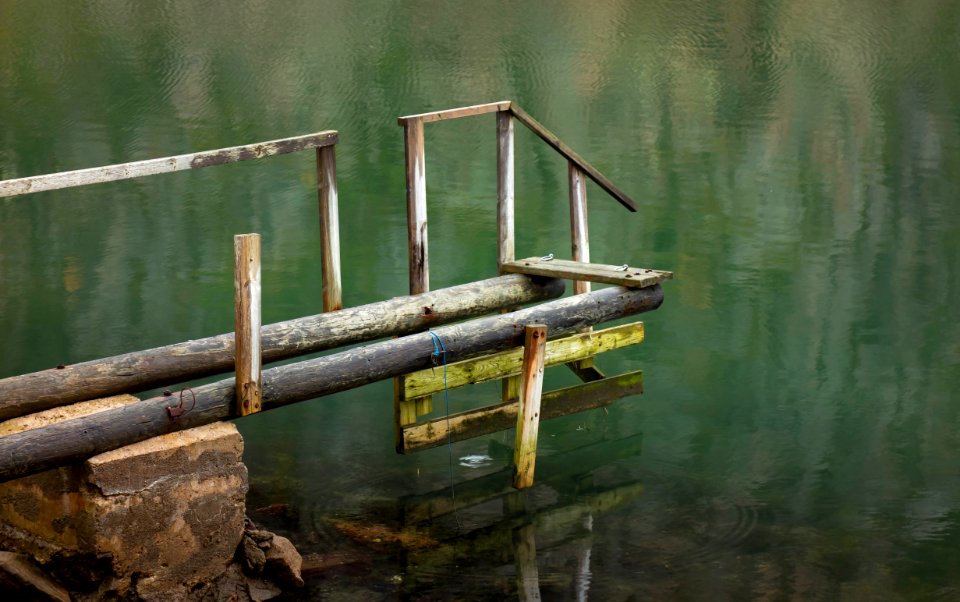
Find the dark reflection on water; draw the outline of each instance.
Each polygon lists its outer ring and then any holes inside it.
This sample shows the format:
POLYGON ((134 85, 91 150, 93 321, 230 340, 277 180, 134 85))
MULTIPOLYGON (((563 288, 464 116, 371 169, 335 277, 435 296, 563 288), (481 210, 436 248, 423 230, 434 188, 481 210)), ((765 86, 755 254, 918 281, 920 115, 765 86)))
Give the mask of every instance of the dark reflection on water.
MULTIPOLYGON (((535 551, 538 587, 544 599, 951 599, 959 596, 960 486, 955 457, 960 441, 960 326, 960 74, 956 58, 960 4, 946 0, 784 3, 771 1, 547 3, 323 2, 0 2, 0 179, 213 148, 331 128, 338 129, 345 302, 354 305, 404 293, 406 282, 401 114, 507 98, 515 99, 641 202, 639 215, 627 215, 598 189, 590 187, 593 258, 676 270, 662 309, 646 316, 647 342, 599 360, 611 372, 645 369, 647 394, 615 403, 608 416, 588 414, 543 425, 542 462, 600 449, 579 478, 543 483, 534 491, 461 511, 462 535, 450 513, 423 522, 434 548, 362 545, 344 535, 344 525, 380 525, 383 536, 403 531, 406 502, 449 486, 449 452, 444 447, 403 458, 392 454, 391 387, 386 383, 241 421, 251 470, 251 504, 320 561, 309 586, 316 597, 498 598, 523 593, 535 551), (610 492, 626 491, 611 508, 595 506, 610 492), (620 454, 642 432, 643 454, 620 454)), ((0 201, 0 377, 231 330, 231 236, 254 230, 264 235, 264 319, 269 322, 320 311, 313 160, 306 154, 0 201)), ((496 256, 493 117, 428 126, 427 141, 433 287, 492 276, 496 256)), ((518 255, 566 254, 565 165, 553 152, 522 130, 518 133, 518 255)), ((510 463, 490 442, 510 445, 510 434, 455 444, 452 477, 464 494, 499 495, 506 481, 495 475, 510 463), (479 467, 459 458, 490 455, 479 467)), ((451 410, 487 403, 497 395, 495 386, 453 392, 451 410)), ((572 375, 548 373, 548 387, 569 385, 572 375)))

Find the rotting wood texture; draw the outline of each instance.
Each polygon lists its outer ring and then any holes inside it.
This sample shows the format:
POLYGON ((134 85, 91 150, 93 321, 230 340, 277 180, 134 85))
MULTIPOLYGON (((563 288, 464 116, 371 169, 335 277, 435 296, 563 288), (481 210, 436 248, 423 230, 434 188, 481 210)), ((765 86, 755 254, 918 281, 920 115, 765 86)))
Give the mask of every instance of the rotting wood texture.
MULTIPOLYGON (((232 410, 235 398, 235 380, 230 378, 193 388, 191 398, 197 401, 174 421, 167 412, 172 398, 162 396, 28 431, 0 437, 0 482, 81 460, 96 454, 144 440, 168 432, 186 429, 233 417, 232 410)), ((449 359, 456 361, 513 347, 522 341, 524 324, 541 323, 557 334, 566 334, 588 326, 658 308, 664 299, 661 286, 640 289, 608 288, 588 294, 561 299, 501 316, 494 316, 437 328, 434 332, 443 342, 449 359)), ((432 363, 434 346, 432 333, 421 333, 384 341, 317 358, 263 370, 263 409, 267 410, 339 392, 429 367, 432 363)))
MULTIPOLYGON (((519 402, 511 401, 433 419, 427 422, 403 428, 404 451, 415 451, 445 444, 449 441, 456 442, 516 427, 519 402)), ((540 420, 547 420, 606 406, 621 398, 643 392, 643 371, 636 371, 601 380, 543 393, 540 420)))
POLYGON ((311 148, 335 145, 338 140, 338 133, 332 130, 299 136, 207 151, 92 168, 0 181, 0 197, 4 197, 140 177, 193 169, 295 152, 311 148))
POLYGON ((515 442, 513 484, 516 489, 524 489, 533 486, 539 428, 544 370, 544 359, 548 327, 544 324, 530 324, 525 326, 525 335, 520 397, 518 402, 517 427, 515 442))
POLYGON ((246 234, 234 236, 235 336, 236 349, 235 356, 235 376, 236 382, 237 414, 244 416, 261 411, 261 267, 260 238, 259 234, 246 234))
MULTIPOLYGON (((505 352, 475 359, 447 364, 446 378, 435 370, 423 370, 405 376, 406 396, 412 397, 440 392, 446 388, 452 389, 462 386, 520 374, 522 366, 523 348, 517 348, 505 352)), ((612 350, 641 343, 644 339, 644 327, 641 321, 598 331, 579 334, 548 341, 546 345, 545 365, 549 366, 581 359, 612 350)))
MULTIPOLYGON (((264 326, 261 337, 263 362, 269 363, 343 346, 395 335, 404 335, 460 319, 491 313, 503 308, 555 298, 563 294, 565 285, 562 280, 535 278, 519 275, 508 275, 452 287, 412 297, 406 296, 326 314, 315 315, 264 326)), ((234 333, 229 333, 115 356, 7 378, 0 380, 0 420, 7 419, 79 401, 138 391, 231 371, 234 366, 234 333)))

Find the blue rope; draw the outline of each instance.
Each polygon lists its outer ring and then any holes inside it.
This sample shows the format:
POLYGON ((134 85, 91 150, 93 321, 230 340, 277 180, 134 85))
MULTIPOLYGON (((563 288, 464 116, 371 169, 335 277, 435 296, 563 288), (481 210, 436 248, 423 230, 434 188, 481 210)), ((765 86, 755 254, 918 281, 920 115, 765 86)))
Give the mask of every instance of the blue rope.
POLYGON ((438 359, 442 354, 445 409, 447 432, 448 462, 451 497, 455 518, 457 523, 458 531, 463 529, 462 528, 456 506, 455 495, 453 462, 452 441, 449 417, 450 417, 448 388, 447 381, 447 354, 442 340, 433 330, 427 330, 432 337, 434 348, 433 354, 435 365, 438 359))

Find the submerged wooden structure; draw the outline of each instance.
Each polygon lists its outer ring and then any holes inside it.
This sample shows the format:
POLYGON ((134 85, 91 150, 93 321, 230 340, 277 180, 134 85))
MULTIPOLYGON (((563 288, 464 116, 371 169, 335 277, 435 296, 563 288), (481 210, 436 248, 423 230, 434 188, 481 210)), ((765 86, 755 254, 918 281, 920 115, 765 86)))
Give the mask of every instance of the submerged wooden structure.
POLYGON ((0 197, 205 167, 312 149, 316 154, 324 314, 264 326, 260 324, 259 236, 243 235, 235 238, 235 332, 0 380, 0 419, 8 419, 89 399, 180 383, 234 370, 237 376, 0 438, 0 481, 29 475, 162 434, 247 415, 357 387, 378 380, 395 378, 393 413, 397 452, 405 453, 517 426, 514 484, 518 489, 533 484, 538 421, 600 407, 643 390, 641 371, 608 377, 592 361, 599 353, 643 342, 642 322, 593 331, 595 325, 658 308, 664 298, 660 283, 673 274, 649 268, 591 264, 587 216, 586 179, 592 180, 629 211, 638 210, 635 202, 515 103, 505 101, 398 118, 404 130, 407 188, 409 280, 410 296, 352 308, 342 308, 338 203, 335 160, 335 130, 225 149, 0 182, 0 197), (489 113, 496 114, 497 157, 498 277, 430 292, 424 124, 489 113), (525 125, 568 161, 572 261, 550 256, 516 259, 514 247, 514 123, 525 125), (433 413, 431 396, 447 389, 495 379, 503 380, 501 399, 489 406, 447 416, 425 417, 433 413), (542 392, 544 366, 568 365, 585 383, 557 391, 542 392), (370 344, 320 357, 263 370, 262 364, 359 343, 370 344), (561 299, 565 280, 574 280, 574 296, 561 299), (615 286, 591 292, 591 281, 615 286), (525 309, 518 306, 546 301, 525 309))

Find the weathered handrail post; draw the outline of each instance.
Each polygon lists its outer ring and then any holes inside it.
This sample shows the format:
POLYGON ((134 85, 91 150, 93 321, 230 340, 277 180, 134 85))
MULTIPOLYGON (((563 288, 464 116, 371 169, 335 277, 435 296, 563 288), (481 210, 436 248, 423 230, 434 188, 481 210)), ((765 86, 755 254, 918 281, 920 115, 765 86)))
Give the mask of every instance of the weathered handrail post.
MULTIPOLYGON (((409 289, 411 296, 429 291, 429 274, 425 164, 424 123, 421 118, 413 118, 403 121, 404 133, 407 215, 408 221, 408 245, 409 289)), ((418 416, 429 413, 432 409, 432 397, 407 400, 403 396, 403 380, 400 376, 395 382, 395 421, 398 427, 396 441, 399 447, 403 441, 399 426, 415 423, 418 416)))
MULTIPOLYGON (((497 112, 497 199, 498 265, 498 273, 502 273, 502 264, 515 260, 515 242, 514 211, 515 199, 514 122, 513 114, 508 109, 497 112)), ((506 401, 517 399, 519 392, 519 377, 503 378, 501 400, 506 401)), ((511 311, 516 308, 503 310, 503 312, 511 311)))
POLYGON ((235 341, 236 385, 237 415, 244 416, 261 411, 262 399, 261 382, 261 343, 260 339, 261 319, 261 289, 260 234, 244 234, 234 236, 235 281, 235 341))
MULTIPOLYGON (((574 163, 570 161, 568 173, 571 231, 572 257, 574 261, 590 263, 586 186, 586 178, 582 170, 574 163)), ((591 288, 590 281, 574 281, 574 294, 581 294, 590 292, 591 288)))
POLYGON ((547 326, 543 324, 533 324, 525 327, 524 351, 521 378, 521 391, 517 419, 516 442, 515 440, 513 486, 518 489, 528 488, 533 485, 539 422, 544 369, 544 362, 547 334, 547 326))
POLYGON ((318 147, 316 151, 317 161, 318 193, 321 246, 322 280, 323 312, 329 312, 342 309, 342 295, 337 182, 336 173, 335 145, 318 147))

